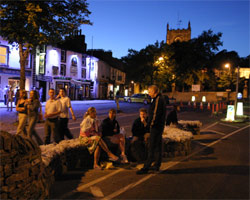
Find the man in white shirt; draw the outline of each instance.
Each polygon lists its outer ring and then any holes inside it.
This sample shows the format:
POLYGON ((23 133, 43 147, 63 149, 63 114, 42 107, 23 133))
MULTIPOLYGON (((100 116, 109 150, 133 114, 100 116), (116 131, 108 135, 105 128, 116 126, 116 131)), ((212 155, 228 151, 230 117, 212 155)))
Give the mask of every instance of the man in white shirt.
POLYGON ((62 105, 62 110, 60 114, 59 127, 59 133, 61 137, 62 141, 64 138, 65 135, 68 139, 73 139, 73 136, 70 131, 68 127, 69 115, 69 110, 70 110, 72 117, 73 120, 76 120, 73 109, 72 110, 71 102, 70 98, 66 96, 66 92, 64 88, 62 88, 59 90, 59 94, 56 99, 61 98, 59 99, 62 105))
POLYGON ((59 121, 58 119, 62 109, 61 103, 60 101, 55 99, 55 93, 54 89, 50 89, 49 92, 50 99, 46 101, 45 112, 44 118, 46 118, 45 123, 45 127, 44 125, 45 131, 45 139, 44 144, 50 144, 50 140, 51 132, 54 140, 54 142, 59 143, 61 139, 59 135, 58 129, 59 127, 59 121))

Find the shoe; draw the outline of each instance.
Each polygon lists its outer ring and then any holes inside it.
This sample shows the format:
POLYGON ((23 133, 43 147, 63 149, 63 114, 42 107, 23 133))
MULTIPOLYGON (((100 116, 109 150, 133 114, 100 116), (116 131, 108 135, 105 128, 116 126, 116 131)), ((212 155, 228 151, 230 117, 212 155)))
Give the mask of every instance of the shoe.
POLYGON ((159 171, 160 168, 157 166, 153 166, 148 169, 154 171, 159 171))
POLYGON ((122 160, 121 163, 129 163, 126 155, 122 155, 120 156, 122 160))
POLYGON ((109 157, 109 161, 113 162, 117 162, 119 159, 119 157, 115 158, 109 157))
POLYGON ((146 168, 142 168, 135 173, 139 175, 146 174, 148 173, 148 169, 146 168))

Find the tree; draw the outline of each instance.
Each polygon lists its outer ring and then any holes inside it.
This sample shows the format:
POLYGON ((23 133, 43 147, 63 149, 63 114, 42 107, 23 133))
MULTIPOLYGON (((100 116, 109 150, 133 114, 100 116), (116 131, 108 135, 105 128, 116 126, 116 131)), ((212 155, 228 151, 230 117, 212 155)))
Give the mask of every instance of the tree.
POLYGON ((186 42, 176 42, 170 45, 174 53, 171 59, 175 60, 176 65, 175 69, 176 79, 177 85, 184 87, 185 85, 190 87, 191 85, 196 83, 200 83, 207 80, 207 74, 200 74, 201 71, 206 72, 210 72, 210 64, 211 60, 215 54, 218 49, 218 46, 222 45, 222 42, 220 40, 222 33, 214 34, 212 30, 207 30, 209 31, 204 31, 201 35, 186 42))
POLYGON ((88 4, 85 0, 69 0, 55 1, 51 0, 45 1, 21 0, 17 1, 1 0, 0 7, 0 36, 1 36, 10 43, 16 44, 19 48, 20 62, 20 88, 25 89, 25 62, 31 50, 39 45, 48 44, 55 44, 63 40, 65 36, 71 33, 75 30, 82 24, 91 24, 91 22, 87 19, 91 11, 87 10, 88 4))

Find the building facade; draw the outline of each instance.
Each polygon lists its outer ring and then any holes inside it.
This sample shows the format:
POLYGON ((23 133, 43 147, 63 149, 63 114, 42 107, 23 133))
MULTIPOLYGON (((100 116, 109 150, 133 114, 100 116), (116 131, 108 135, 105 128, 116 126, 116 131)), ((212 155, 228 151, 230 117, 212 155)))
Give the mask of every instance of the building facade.
MULTIPOLYGON (((109 97, 110 90, 114 93, 121 88, 125 83, 125 73, 120 70, 93 56, 87 55, 87 54, 48 45, 48 46, 37 47, 34 55, 29 55, 26 68, 26 79, 25 90, 29 91, 35 88, 38 90, 42 91, 42 100, 45 101, 48 99, 48 90, 51 88, 55 89, 57 95, 60 88, 65 88, 69 97, 73 100, 96 99, 105 99, 109 97)), ((1 39, 0 48, 0 100, 3 100, 4 90, 5 86, 8 85, 14 88, 19 87, 20 77, 19 53, 18 48, 14 48, 5 41, 1 39)))
POLYGON ((180 41, 178 42, 189 41, 191 38, 191 26, 189 21, 188 26, 188 28, 186 29, 169 29, 169 24, 167 24, 167 28, 166 43, 170 45, 171 44, 174 42, 180 41))

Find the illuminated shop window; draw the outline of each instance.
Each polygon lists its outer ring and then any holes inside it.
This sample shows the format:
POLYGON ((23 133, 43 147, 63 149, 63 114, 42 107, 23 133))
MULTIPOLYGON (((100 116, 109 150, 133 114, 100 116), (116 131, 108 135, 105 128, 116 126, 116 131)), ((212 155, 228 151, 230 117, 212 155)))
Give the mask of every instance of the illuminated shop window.
POLYGON ((0 65, 8 65, 7 61, 8 63, 8 47, 4 46, 0 46, 0 65))

